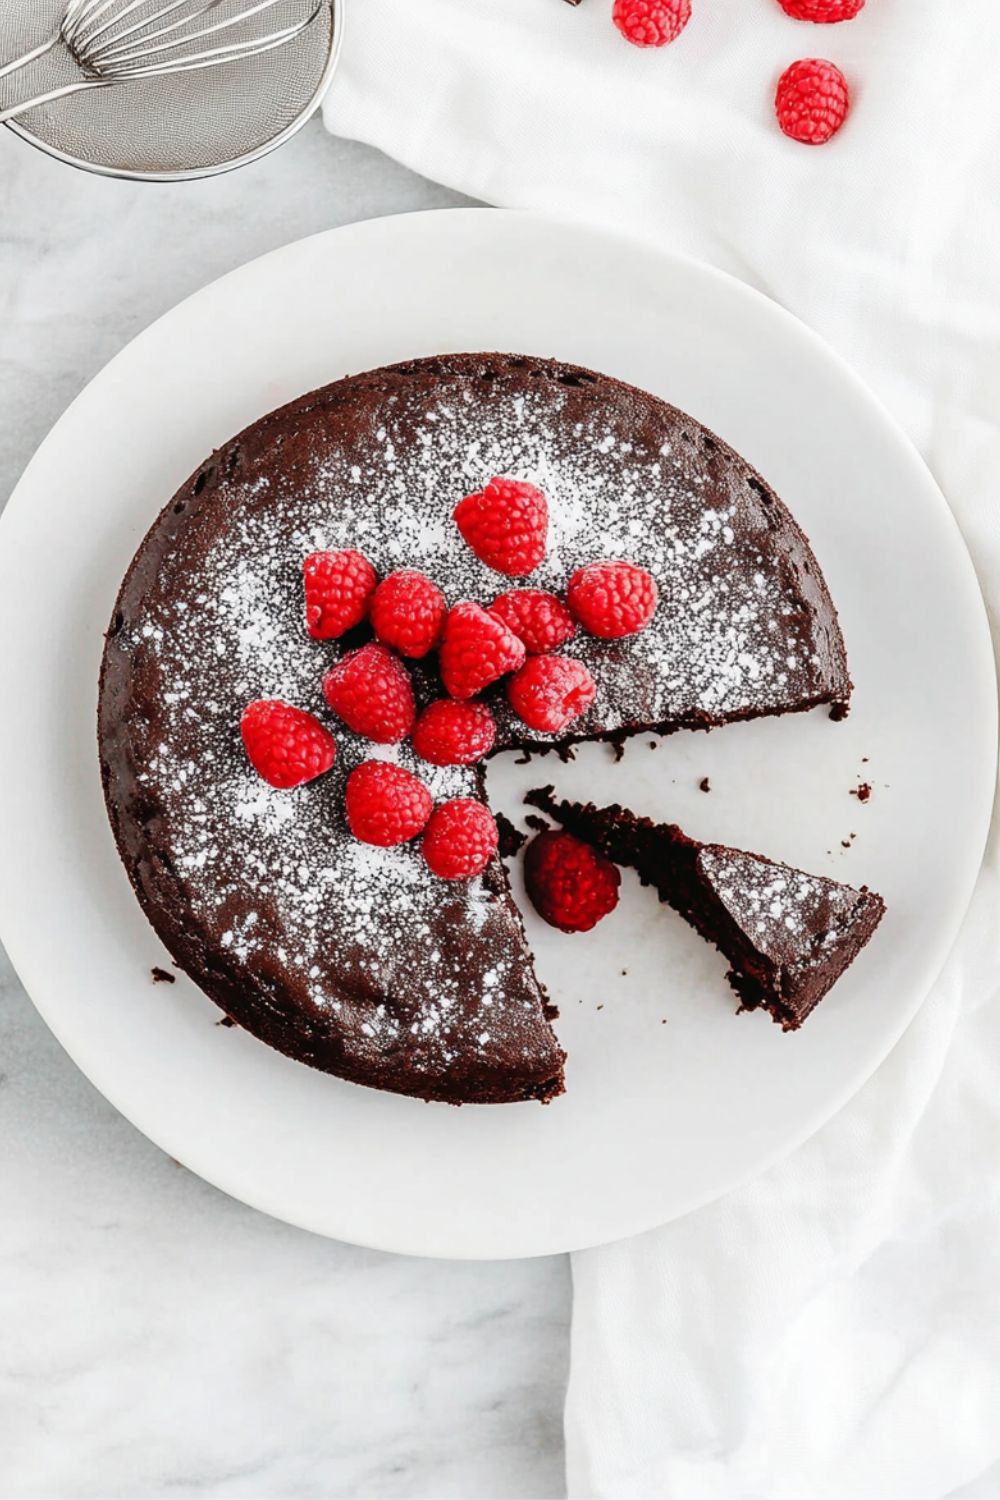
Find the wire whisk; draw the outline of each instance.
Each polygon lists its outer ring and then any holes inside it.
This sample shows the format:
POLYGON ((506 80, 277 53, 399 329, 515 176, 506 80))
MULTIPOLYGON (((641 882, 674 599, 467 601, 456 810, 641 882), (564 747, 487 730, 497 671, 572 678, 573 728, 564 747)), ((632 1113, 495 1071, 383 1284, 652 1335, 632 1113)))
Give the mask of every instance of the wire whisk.
POLYGON ((76 80, 37 94, 0 112, 0 125, 34 108, 72 94, 115 84, 210 68, 251 58, 289 43, 305 31, 324 8, 324 0, 318 0, 305 16, 267 33, 246 24, 289 0, 259 0, 213 19, 226 5, 226 0, 67 0, 59 28, 49 39, 0 68, 0 80, 36 62, 61 44, 84 75, 76 80))

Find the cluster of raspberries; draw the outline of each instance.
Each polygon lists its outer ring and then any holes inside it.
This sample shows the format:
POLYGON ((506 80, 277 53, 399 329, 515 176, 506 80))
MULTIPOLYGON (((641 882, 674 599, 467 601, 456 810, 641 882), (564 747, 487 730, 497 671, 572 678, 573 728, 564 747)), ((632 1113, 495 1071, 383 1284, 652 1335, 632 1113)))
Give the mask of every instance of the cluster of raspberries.
MULTIPOLYGON (((809 58, 796 61, 780 76, 775 97, 775 111, 781 130, 792 139, 813 145, 825 143, 839 130, 847 116, 850 101, 846 80, 841 70, 828 60, 809 58)), ((691 0, 614 0, 612 14, 615 25, 628 41, 639 47, 661 47, 675 41, 691 19, 691 0)), ((821 24, 834 24, 851 20, 862 10, 866 0, 777 0, 786 14, 794 19, 821 24)))
MULTIPOLYGON (((467 600, 449 606, 439 586, 421 572, 404 568, 379 581, 373 565, 356 550, 312 553, 303 564, 307 630, 315 640, 336 640, 367 621, 375 639, 343 655, 323 677, 323 694, 330 708, 352 731, 378 744, 397 744, 409 737, 416 755, 434 766, 472 765, 488 755, 496 739, 495 717, 479 695, 504 680, 509 706, 531 731, 560 733, 591 705, 597 689, 584 664, 558 652, 581 630, 604 639, 619 639, 646 628, 657 606, 657 586, 648 571, 626 561, 598 561, 576 570, 563 598, 535 588, 513 588, 487 606, 467 600), (419 711, 407 663, 436 651, 444 695, 419 711)), ((434 874, 459 880, 481 873, 497 849, 498 833, 492 813, 476 799, 458 798, 434 807, 431 793, 418 776, 396 764, 372 758, 352 771, 346 783, 345 810, 350 831, 361 841, 388 848, 423 835, 423 855, 434 874)), ((466 543, 483 563, 512 578, 526 578, 546 557, 548 506, 544 493, 528 482, 500 476, 459 502, 452 515, 466 543)), ((312 715, 280 700, 258 700, 246 706, 241 719, 242 738, 252 766, 276 788, 294 788, 330 770, 337 750, 332 733, 312 715)))

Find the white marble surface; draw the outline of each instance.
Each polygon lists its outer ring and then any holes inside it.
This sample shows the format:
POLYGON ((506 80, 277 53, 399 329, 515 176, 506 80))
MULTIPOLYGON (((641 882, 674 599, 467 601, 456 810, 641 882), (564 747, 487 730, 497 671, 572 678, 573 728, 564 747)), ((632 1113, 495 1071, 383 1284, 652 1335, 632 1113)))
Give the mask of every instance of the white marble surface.
MULTIPOLYGON (((221 1195, 162 1155, 98 1097, 44 1028, 0 950, 0 1500, 84 1497, 538 1497, 562 1495, 561 1411, 567 1354, 569 1275, 566 1261, 464 1265, 405 1260, 325 1241, 268 1220, 221 1195)), ((200 185, 161 187, 111 183, 62 168, 0 130, 0 502, 53 421, 91 375, 135 333, 186 294, 243 261, 286 241, 350 219, 453 203, 456 198, 367 150, 330 140, 315 122, 281 153, 239 173, 200 185)))

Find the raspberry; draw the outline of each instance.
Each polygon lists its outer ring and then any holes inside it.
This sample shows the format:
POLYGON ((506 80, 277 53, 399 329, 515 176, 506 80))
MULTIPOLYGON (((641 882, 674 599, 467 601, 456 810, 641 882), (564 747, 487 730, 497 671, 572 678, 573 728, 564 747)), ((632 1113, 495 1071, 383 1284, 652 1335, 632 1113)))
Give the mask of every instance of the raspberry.
POLYGON ((413 689, 407 672, 401 661, 383 645, 370 643, 360 649, 348 653, 328 671, 323 680, 323 692, 331 708, 355 732, 378 743, 393 743, 403 740, 412 730, 416 713, 413 689))
POLYGON ((421 713, 413 732, 412 742, 415 753, 423 759, 435 765, 469 765, 481 760, 494 745, 496 730, 493 717, 486 705, 476 702, 458 702, 447 698, 432 703, 421 713))
POLYGON ((475 603, 461 602, 451 609, 446 620, 439 655, 440 672, 446 690, 453 698, 464 699, 472 697, 506 673, 517 670, 525 660, 525 646, 501 620, 475 603))
POLYGON ((499 596, 490 608, 523 643, 528 654, 542 654, 555 650, 572 638, 576 631, 576 625, 568 609, 555 595, 537 589, 515 589, 499 596))
POLYGON ((433 800, 429 791, 415 775, 402 767, 383 761, 369 760, 356 767, 349 776, 345 791, 346 819, 353 835, 361 842, 386 847, 408 842, 423 830, 432 812, 433 800))
POLYGON ((613 862, 567 832, 549 830, 538 834, 530 843, 525 853, 524 873, 526 889, 539 915, 551 925, 565 932, 588 931, 617 906, 619 898, 620 874, 613 862))
POLYGON ((517 577, 531 573, 545 558, 548 520, 548 505, 545 495, 533 484, 509 478, 495 477, 489 481, 484 490, 465 497, 455 508, 453 516, 464 539, 478 558, 496 571, 517 577))
POLYGON ((423 854, 433 874, 445 879, 468 879, 480 874, 486 867, 498 848, 498 831, 496 821, 485 805, 471 798, 460 798, 443 803, 436 808, 428 821, 423 840, 423 854))
POLYGON ((417 571, 405 569, 392 573, 376 587, 370 609, 370 619, 377 638, 407 658, 421 658, 437 645, 448 607, 443 593, 429 578, 417 571))
POLYGON ((241 733, 248 758, 255 769, 272 787, 289 789, 309 781, 329 770, 334 763, 336 748, 333 737, 311 714, 278 700, 259 700, 248 704, 241 716, 241 733))
POLYGON ((316 552, 307 557, 303 563, 307 627, 311 636, 318 639, 336 638, 360 623, 366 618, 377 578, 374 568, 360 553, 352 550, 333 552, 316 552))
POLYGON ((658 596, 656 583, 647 571, 629 562, 619 561, 606 561, 591 564, 577 570, 570 579, 567 591, 567 602, 572 613, 590 634, 606 639, 615 639, 638 632, 647 626, 656 608, 658 596))
POLYGON ((849 95, 846 80, 840 69, 830 62, 822 59, 805 59, 794 62, 782 75, 778 82, 775 99, 775 110, 781 130, 789 137, 805 144, 816 145, 829 141, 843 125, 849 111, 849 95))
POLYGON ((674 41, 684 29, 691 17, 691 0, 614 0, 612 19, 619 30, 628 41, 639 47, 659 47, 674 41))
POLYGON ((561 730, 580 715, 595 699, 596 689, 592 676, 582 664, 569 658, 554 656, 531 657, 508 684, 508 698, 514 711, 528 727, 537 731, 553 732, 561 730))
POLYGON ((866 0, 778 0, 782 8, 793 19, 818 23, 831 24, 853 19, 864 6, 866 0))

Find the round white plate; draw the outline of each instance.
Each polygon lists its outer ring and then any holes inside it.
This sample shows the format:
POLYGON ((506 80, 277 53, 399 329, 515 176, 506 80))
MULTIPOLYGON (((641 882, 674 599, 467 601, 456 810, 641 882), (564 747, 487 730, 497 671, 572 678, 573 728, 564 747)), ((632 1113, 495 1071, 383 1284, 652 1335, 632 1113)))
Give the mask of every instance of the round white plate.
POLYGON ((0 524, 0 694, 8 730, 0 739, 0 905, 4 940, 29 993, 72 1057, 108 1099, 162 1148, 226 1191, 270 1213, 328 1235, 398 1251, 457 1257, 523 1256, 585 1246, 643 1230, 713 1199, 800 1142, 839 1109, 883 1059, 923 999, 952 944, 978 872, 996 772, 996 709, 991 644, 973 570, 947 506, 916 454, 844 365, 794 319, 735 280, 611 235, 539 217, 473 210, 381 220, 327 233, 276 252, 213 284, 159 321, 118 356, 74 403, 35 456, 0 524), (889 912, 874 941, 799 1034, 785 1035, 762 1014, 737 1016, 720 957, 629 877, 621 907, 590 935, 566 937, 527 917, 541 975, 563 1010, 558 1032, 569 1053, 567 1095, 552 1104, 454 1109, 366 1091, 297 1065, 231 1028, 188 979, 154 986, 149 970, 166 956, 134 900, 105 820, 95 749, 95 699, 103 633, 123 571, 158 509, 209 450, 256 417, 313 386, 389 361, 448 350, 494 349, 559 356, 632 381, 687 409, 731 442, 774 483, 811 537, 841 613, 857 690, 853 714, 838 726, 822 712, 631 745, 617 766, 605 747, 588 747, 573 765, 496 763, 489 776, 498 802, 516 814, 519 789, 554 778, 567 793, 619 799, 713 837, 881 890, 889 912), (874 788, 865 806, 849 793, 863 778, 874 788))

